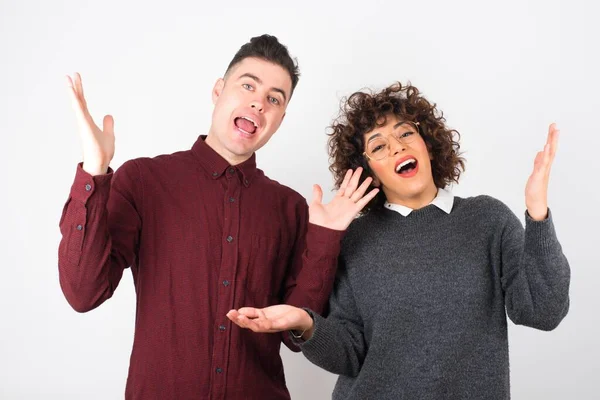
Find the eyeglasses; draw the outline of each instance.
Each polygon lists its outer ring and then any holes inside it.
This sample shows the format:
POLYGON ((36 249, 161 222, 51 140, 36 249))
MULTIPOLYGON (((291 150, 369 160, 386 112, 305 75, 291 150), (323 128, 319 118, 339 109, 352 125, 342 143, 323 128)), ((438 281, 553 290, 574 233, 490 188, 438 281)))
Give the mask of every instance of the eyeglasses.
MULTIPOLYGON (((383 160, 391 155, 391 146, 388 137, 376 134, 366 143, 365 148, 364 156, 371 160, 383 160)), ((419 122, 403 121, 395 126, 393 133, 387 136, 393 136, 400 144, 407 145, 413 142, 419 134, 419 122)))

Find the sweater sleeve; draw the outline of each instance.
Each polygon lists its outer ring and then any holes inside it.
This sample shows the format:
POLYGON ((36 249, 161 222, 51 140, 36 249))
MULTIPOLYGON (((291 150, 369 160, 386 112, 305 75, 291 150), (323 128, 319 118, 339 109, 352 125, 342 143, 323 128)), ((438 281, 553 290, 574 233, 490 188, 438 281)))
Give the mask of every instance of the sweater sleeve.
POLYGON ((347 271, 341 259, 329 304, 329 314, 326 318, 310 310, 307 310, 314 320, 315 326, 313 335, 308 341, 298 342, 303 353, 310 362, 332 373, 353 377, 357 376, 361 368, 367 351, 367 347, 364 336, 363 322, 354 298, 347 271))
POLYGON ((526 213, 526 225, 524 230, 521 223, 512 211, 508 210, 508 216, 502 232, 501 248, 502 270, 502 285, 505 295, 505 305, 508 316, 514 323, 548 331, 556 328, 568 312, 569 302, 570 267, 557 238, 550 210, 546 219, 541 221, 535 221, 526 213))

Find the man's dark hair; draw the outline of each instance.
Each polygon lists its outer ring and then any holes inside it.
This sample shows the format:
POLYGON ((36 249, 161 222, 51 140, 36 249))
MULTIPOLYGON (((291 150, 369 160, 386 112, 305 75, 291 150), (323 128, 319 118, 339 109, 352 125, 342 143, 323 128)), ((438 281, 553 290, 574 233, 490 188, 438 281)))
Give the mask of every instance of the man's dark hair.
POLYGON ((300 74, 297 60, 292 58, 289 53, 287 47, 280 43, 276 37, 268 34, 263 35, 251 38, 249 42, 243 45, 234 56, 226 70, 226 74, 237 64, 247 58, 258 58, 280 66, 289 73, 292 83, 292 94, 298 82, 300 74))

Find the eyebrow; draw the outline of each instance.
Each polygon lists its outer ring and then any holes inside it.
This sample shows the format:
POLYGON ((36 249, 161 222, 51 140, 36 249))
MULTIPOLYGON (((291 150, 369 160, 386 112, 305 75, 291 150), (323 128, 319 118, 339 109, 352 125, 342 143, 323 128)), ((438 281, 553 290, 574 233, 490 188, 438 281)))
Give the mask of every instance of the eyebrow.
MULTIPOLYGON (((250 73, 244 73, 237 79, 240 79, 246 77, 251 79, 262 85, 263 81, 258 77, 250 73)), ((273 87, 269 90, 279 93, 283 96, 285 102, 287 102, 287 96, 284 90, 276 87, 273 87)))
MULTIPOLYGON (((372 140, 378 137, 381 137, 382 135, 382 134, 378 132, 371 136, 369 138, 367 142, 368 143, 372 140)), ((393 130, 395 130, 402 125, 408 121, 400 121, 393 126, 393 130)))

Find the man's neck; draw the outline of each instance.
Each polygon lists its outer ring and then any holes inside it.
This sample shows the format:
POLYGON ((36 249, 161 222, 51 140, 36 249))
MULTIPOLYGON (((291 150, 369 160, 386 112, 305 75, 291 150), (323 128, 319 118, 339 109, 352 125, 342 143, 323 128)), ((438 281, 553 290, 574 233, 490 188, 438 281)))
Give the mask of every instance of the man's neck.
POLYGON ((205 140, 206 145, 208 146, 227 161, 230 165, 234 166, 243 163, 251 157, 251 154, 246 156, 247 155, 240 156, 233 153, 226 149, 222 144, 216 137, 216 135, 212 135, 209 133, 205 140))

